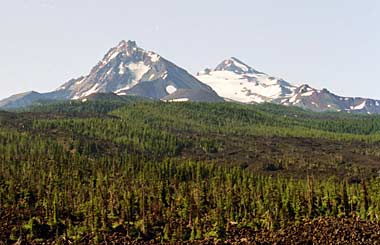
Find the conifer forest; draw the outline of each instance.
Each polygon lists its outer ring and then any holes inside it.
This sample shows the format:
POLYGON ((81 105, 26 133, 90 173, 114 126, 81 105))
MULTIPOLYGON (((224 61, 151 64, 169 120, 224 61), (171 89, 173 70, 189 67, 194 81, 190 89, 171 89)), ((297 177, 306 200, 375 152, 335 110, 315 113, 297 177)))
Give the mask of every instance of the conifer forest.
POLYGON ((206 244, 380 244, 380 115, 353 115, 345 113, 316 113, 296 108, 271 104, 243 105, 235 103, 159 102, 124 96, 122 100, 107 100, 56 102, 37 105, 18 111, 0 111, 0 240, 0 244, 110 244, 174 244, 179 243, 206 244))

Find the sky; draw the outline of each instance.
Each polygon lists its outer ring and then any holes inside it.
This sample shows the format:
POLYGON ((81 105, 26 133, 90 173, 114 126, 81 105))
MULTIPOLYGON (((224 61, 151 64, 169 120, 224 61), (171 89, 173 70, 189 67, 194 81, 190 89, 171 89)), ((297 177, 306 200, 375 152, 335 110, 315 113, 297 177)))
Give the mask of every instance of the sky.
POLYGON ((367 97, 380 99, 380 91, 378 71, 380 71, 380 1, 374 0, 309 0, 193 0, 189 1, 171 0, 33 0, 0 0, 0 98, 5 98, 13 94, 32 90, 42 92, 54 90, 69 79, 88 74, 90 70, 104 55, 108 50, 123 40, 135 40, 140 47, 154 51, 194 74, 205 68, 214 68, 227 57, 236 57, 256 69, 297 84, 307 83, 318 89, 327 88, 331 91, 343 96, 367 97))

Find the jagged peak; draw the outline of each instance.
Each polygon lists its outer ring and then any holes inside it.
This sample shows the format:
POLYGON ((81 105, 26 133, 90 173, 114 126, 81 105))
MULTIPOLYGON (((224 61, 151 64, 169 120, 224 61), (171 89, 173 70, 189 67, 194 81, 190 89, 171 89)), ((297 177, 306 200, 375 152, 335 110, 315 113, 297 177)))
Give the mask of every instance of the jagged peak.
POLYGON ((138 55, 138 57, 148 56, 151 60, 152 63, 159 61, 162 57, 154 52, 152 51, 147 51, 141 48, 137 45, 136 41, 128 40, 129 41, 121 40, 118 45, 110 49, 101 62, 102 66, 103 66, 113 60, 120 55, 125 56, 129 56, 129 57, 138 55))
POLYGON ((240 60, 239 59, 235 57, 231 57, 221 62, 214 70, 215 71, 229 71, 234 72, 239 74, 250 73, 262 73, 257 71, 240 60))
POLYGON ((252 69, 252 68, 237 58, 236 57, 232 57, 228 59, 225 61, 238 65, 247 69, 247 70, 252 69))
POLYGON ((307 84, 303 84, 299 86, 298 89, 298 90, 302 92, 306 92, 315 90, 315 89, 311 87, 307 84))
POLYGON ((306 84, 302 84, 301 83, 300 88, 307 88, 305 89, 310 88, 311 88, 310 85, 306 84))
POLYGON ((129 41, 121 40, 118 45, 110 49, 110 50, 105 56, 102 61, 103 64, 107 63, 114 59, 115 58, 120 54, 124 54, 125 55, 130 56, 136 53, 137 52, 143 50, 138 47, 136 42, 135 41, 127 40, 129 41))
POLYGON ((128 40, 129 41, 123 40, 121 41, 120 41, 117 47, 120 48, 136 48, 138 47, 136 41, 128 40))

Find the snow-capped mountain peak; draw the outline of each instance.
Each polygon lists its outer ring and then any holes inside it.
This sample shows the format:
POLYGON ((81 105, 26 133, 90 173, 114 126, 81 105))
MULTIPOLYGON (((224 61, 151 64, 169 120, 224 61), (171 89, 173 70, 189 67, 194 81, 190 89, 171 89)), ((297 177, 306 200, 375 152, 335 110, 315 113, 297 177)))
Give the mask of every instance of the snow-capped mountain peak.
POLYGON ((255 103, 268 102, 283 96, 288 96, 293 93, 296 87, 290 84, 282 79, 270 76, 264 73, 258 71, 236 58, 233 57, 223 61, 213 70, 207 69, 197 74, 198 79, 211 87, 221 96, 227 99, 245 103, 255 103))
POLYGON ((57 89, 58 92, 66 92, 67 99, 80 99, 95 93, 108 93, 112 92, 120 95, 133 94, 158 99, 162 98, 178 89, 202 89, 212 91, 212 89, 199 81, 186 71, 152 51, 147 51, 139 47, 135 41, 121 41, 118 45, 110 49, 103 58, 91 71, 88 75, 75 79, 71 80, 57 89))
POLYGON ((138 47, 136 42, 131 40, 127 41, 123 40, 117 46, 113 48, 106 54, 101 62, 102 64, 106 64, 112 61, 113 59, 121 57, 129 57, 145 55, 145 56, 149 57, 151 62, 156 62, 160 60, 161 56, 151 51, 146 51, 139 47, 138 47))
POLYGON ((129 41, 123 40, 121 41, 120 41, 117 47, 120 48, 137 48, 137 45, 136 41, 128 40, 129 41))
POLYGON ((137 45, 136 41, 128 40, 129 41, 122 40, 117 46, 110 50, 115 50, 119 52, 126 52, 128 55, 134 51, 137 51, 139 49, 141 50, 137 45))
POLYGON ((230 58, 225 60, 218 65, 214 70, 215 71, 230 71, 239 74, 250 74, 250 73, 254 74, 261 73, 244 63, 238 59, 234 57, 232 57, 230 58))
POLYGON ((230 58, 219 64, 216 69, 207 69, 197 74, 197 78, 214 89, 218 94, 226 99, 243 103, 257 103, 268 102, 291 106, 296 106, 317 111, 342 111, 360 113, 376 114, 380 113, 380 101, 361 98, 353 98, 337 96, 326 89, 319 90, 311 87, 307 84, 303 84, 299 86, 288 82, 282 79, 271 76, 265 73, 259 72, 236 58, 230 58))
POLYGON ((222 97, 229 101, 235 101, 243 103, 257 103, 268 102, 292 106, 296 106, 317 111, 341 111, 357 113, 380 114, 380 100, 375 100, 360 98, 341 97, 325 89, 318 90, 306 84, 299 86, 288 82, 283 79, 258 71, 235 57, 224 60, 214 69, 205 69, 194 77, 185 70, 152 51, 147 51, 139 47, 135 41, 121 41, 107 52, 103 58, 92 68, 89 74, 67 82, 54 91, 46 93, 38 93, 34 92, 15 95, 0 101, 0 108, 14 108, 26 106, 38 101, 84 99, 91 95, 101 93, 114 93, 118 95, 134 95, 167 101, 181 101, 188 100, 214 102, 223 101, 222 97))

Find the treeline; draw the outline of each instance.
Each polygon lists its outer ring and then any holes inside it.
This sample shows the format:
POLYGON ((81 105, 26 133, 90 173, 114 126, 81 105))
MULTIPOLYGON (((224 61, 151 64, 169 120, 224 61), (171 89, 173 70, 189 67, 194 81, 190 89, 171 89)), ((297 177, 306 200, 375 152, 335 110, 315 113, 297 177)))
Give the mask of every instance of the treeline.
MULTIPOLYGON (((318 118, 298 117, 298 113, 291 116, 289 110, 294 110, 298 111, 299 109, 289 109, 285 110, 284 114, 267 112, 267 109, 262 109, 263 105, 257 106, 249 106, 230 103, 174 103, 152 102, 140 102, 138 103, 131 103, 126 106, 121 107, 117 104, 113 105, 117 109, 110 114, 123 120, 118 120, 108 121, 104 119, 97 122, 102 129, 109 123, 107 135, 111 134, 120 136, 124 135, 125 131, 118 131, 123 127, 143 127, 158 130, 164 130, 168 131, 173 129, 187 131, 196 131, 202 133, 213 132, 240 135, 263 135, 272 136, 325 138, 328 139, 349 141, 352 140, 359 140, 369 142, 380 142, 380 118, 377 116, 351 116, 336 114, 335 118, 331 118, 330 114, 324 118, 318 118)), ((109 110, 109 106, 100 102, 85 104, 81 104, 81 102, 72 102, 78 104, 73 106, 80 109, 72 109, 68 106, 62 106, 63 110, 69 110, 71 113, 89 110, 96 107, 100 114, 109 110)), ((44 124, 65 124, 60 121, 55 121, 49 120, 44 124)), ((314 113, 302 111, 306 115, 321 115, 314 113)), ((61 112, 54 106, 54 112, 61 112)), ((74 124, 77 122, 73 121, 69 124, 74 124)), ((90 131, 94 133, 93 127, 90 131)), ((82 126, 85 123, 79 122, 82 126)), ((94 125, 94 120, 90 124, 94 125)), ((271 107, 274 105, 267 105, 271 107)))
POLYGON ((376 115, 364 115, 330 112, 317 113, 299 108, 272 104, 268 103, 255 105, 242 105, 234 103, 174 103, 154 102, 143 98, 132 96, 119 96, 107 94, 100 94, 85 101, 76 101, 54 102, 43 104, 39 104, 18 110, 22 112, 33 112, 60 113, 68 115, 79 115, 82 113, 106 114, 116 109, 123 107, 120 111, 122 113, 133 113, 133 108, 124 105, 134 105, 146 115, 152 112, 163 113, 173 113, 161 115, 166 120, 168 120, 167 116, 174 120, 182 120, 200 121, 204 124, 215 126, 222 126, 229 123, 237 123, 237 126, 248 124, 256 124, 279 127, 302 127, 310 129, 321 130, 338 133, 357 134, 367 135, 375 133, 380 134, 380 116, 376 115))

